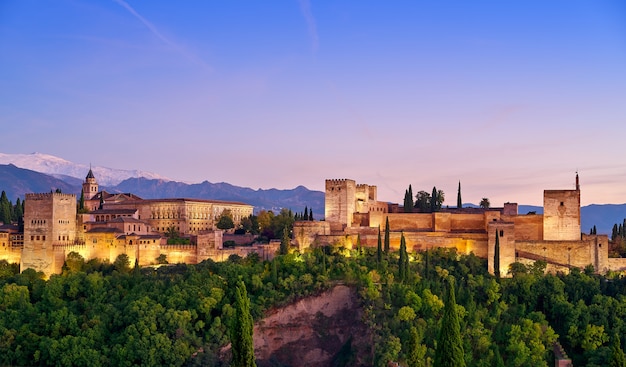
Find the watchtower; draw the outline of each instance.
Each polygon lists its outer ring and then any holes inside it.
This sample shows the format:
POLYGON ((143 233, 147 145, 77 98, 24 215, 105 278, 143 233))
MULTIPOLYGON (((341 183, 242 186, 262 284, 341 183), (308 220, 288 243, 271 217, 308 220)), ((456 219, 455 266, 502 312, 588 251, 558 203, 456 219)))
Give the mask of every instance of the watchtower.
POLYGON ((42 271, 48 276, 57 272, 54 262, 54 253, 53 244, 58 243, 65 243, 73 241, 76 235, 76 196, 73 194, 51 193, 43 194, 26 194, 24 204, 24 246, 22 252, 20 270, 31 268, 37 271, 42 271))
POLYGON ((332 230, 342 230, 352 224, 354 214, 356 207, 356 181, 348 179, 327 179, 325 182, 325 221, 329 222, 332 230))
POLYGON ((90 169, 82 186, 83 193, 85 200, 89 200, 93 198, 98 192, 99 187, 91 168, 90 169))
POLYGON ((580 240, 581 236, 580 211, 580 187, 578 174, 576 174, 575 190, 544 190, 544 198, 543 235, 543 239, 547 241, 580 240))

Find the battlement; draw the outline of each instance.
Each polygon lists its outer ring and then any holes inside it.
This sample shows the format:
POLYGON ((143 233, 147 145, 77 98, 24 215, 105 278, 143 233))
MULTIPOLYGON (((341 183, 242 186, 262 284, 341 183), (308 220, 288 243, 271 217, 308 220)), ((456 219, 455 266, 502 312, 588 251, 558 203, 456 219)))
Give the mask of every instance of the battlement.
POLYGON ((343 185, 350 183, 354 183, 356 181, 349 179, 344 179, 346 178, 342 179, 326 179, 325 181, 327 186, 332 185, 330 186, 343 185))
POLYGON ((76 196, 75 194, 71 194, 61 193, 52 192, 50 193, 26 193, 25 195, 25 199, 32 200, 47 200, 51 198, 53 198, 74 199, 75 201, 76 196))

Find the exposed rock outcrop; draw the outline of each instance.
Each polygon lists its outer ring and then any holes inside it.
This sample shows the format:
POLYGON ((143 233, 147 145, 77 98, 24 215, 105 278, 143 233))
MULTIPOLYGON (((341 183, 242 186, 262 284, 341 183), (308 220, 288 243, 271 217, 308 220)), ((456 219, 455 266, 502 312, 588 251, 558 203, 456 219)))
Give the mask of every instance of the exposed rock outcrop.
POLYGON ((367 329, 361 320, 362 313, 355 290, 345 285, 338 285, 319 296, 305 298, 291 305, 274 311, 254 326, 254 347, 258 367, 273 366, 315 367, 328 366, 363 366, 364 357, 371 354, 367 329))

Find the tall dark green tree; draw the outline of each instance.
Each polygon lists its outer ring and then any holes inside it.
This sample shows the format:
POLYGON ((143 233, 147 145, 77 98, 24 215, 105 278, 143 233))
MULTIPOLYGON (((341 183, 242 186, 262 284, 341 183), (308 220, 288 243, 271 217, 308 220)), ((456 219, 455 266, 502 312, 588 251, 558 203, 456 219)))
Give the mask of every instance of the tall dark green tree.
POLYGON ((385 254, 388 254, 390 250, 390 233, 389 220, 387 216, 386 218, 385 230, 384 245, 384 250, 385 254))
POLYGON ((308 211, 308 207, 306 206, 305 206, 304 212, 303 216, 304 214, 303 220, 308 221, 309 219, 308 211))
POLYGON ((421 344, 421 337, 416 327, 410 327, 409 338, 407 344, 406 359, 407 367, 418 367, 427 365, 424 359, 427 349, 425 345, 421 344))
POLYGON ((312 210, 312 208, 309 208, 309 221, 313 221, 314 220, 312 210))
POLYGON ((500 251, 499 234, 497 228, 496 231, 495 243, 494 254, 494 273, 497 279, 500 279, 500 251))
POLYGON ((457 208, 462 208, 461 188, 460 180, 458 186, 457 201, 457 208))
POLYGON ((81 193, 78 206, 78 212, 80 213, 84 213, 85 211, 85 201, 84 192, 81 188, 81 193))
POLYGON ((19 221, 23 216, 23 203, 20 199, 19 197, 18 197, 12 211, 12 219, 15 221, 19 221))
POLYGON ((12 214, 11 216, 12 210, 12 205, 8 199, 5 191, 3 190, 1 194, 0 195, 0 222, 2 222, 6 224, 10 224, 11 222, 12 214))
POLYGON ((464 353, 460 329, 459 317, 455 297, 454 282, 452 277, 448 277, 447 282, 447 296, 445 300, 443 315, 437 341, 437 345, 434 360, 434 366, 441 367, 465 367, 464 353))
POLYGON ((379 264, 382 260, 383 249, 382 248, 382 240, 380 226, 378 228, 378 233, 377 252, 377 261, 379 264))
POLYGON ((437 195, 437 190, 435 186, 434 186, 432 190, 430 205, 430 211, 433 212, 437 211, 437 199, 436 201, 437 195))
POLYGON ((285 227, 283 230, 283 234, 280 245, 279 249, 279 253, 280 255, 284 255, 288 254, 290 241, 289 232, 288 228, 285 227))
POLYGON ((612 343, 611 348, 611 354, 609 362, 609 367, 626 367, 626 357, 621 347, 620 339, 619 334, 615 333, 612 343))
POLYGON ((229 334, 231 342, 232 354, 232 359, 231 366, 236 367, 256 367, 254 354, 253 335, 253 320, 250 311, 250 302, 245 285, 243 281, 239 281, 236 288, 234 311, 234 315, 230 325, 229 334))
POLYGON ((398 265, 399 279, 404 284, 408 279, 409 270, 408 272, 409 261, 408 256, 406 248, 406 241, 403 233, 402 232, 401 237, 399 255, 398 265))
POLYGON ((405 194, 403 208, 405 213, 409 213, 413 212, 414 204, 413 198, 412 187, 410 184, 409 187, 406 191, 405 189, 405 194))

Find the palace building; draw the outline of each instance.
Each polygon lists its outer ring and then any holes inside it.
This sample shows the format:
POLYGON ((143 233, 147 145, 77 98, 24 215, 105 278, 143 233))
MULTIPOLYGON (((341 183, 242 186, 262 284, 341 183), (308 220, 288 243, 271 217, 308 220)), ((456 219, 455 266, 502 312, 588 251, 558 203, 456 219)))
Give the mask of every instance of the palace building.
POLYGON ((129 193, 110 193, 100 190, 91 168, 83 184, 83 191, 85 212, 78 212, 76 195, 53 192, 40 194, 26 194, 24 202, 24 233, 17 233, 15 228, 0 229, 0 259, 20 263, 20 270, 31 268, 49 275, 60 273, 69 252, 76 252, 88 260, 96 258, 112 262, 121 254, 127 255, 131 264, 147 265, 155 264, 158 258, 164 255, 168 262, 198 263, 206 259, 223 260, 233 253, 244 257, 251 252, 257 252, 264 258, 272 257, 274 252, 267 244, 226 249, 222 245, 224 233, 215 226, 224 211, 229 211, 237 227, 242 219, 253 214, 253 207, 245 203, 182 198, 160 199, 144 199, 129 193), (173 233, 185 240, 169 244, 167 236, 173 233))

